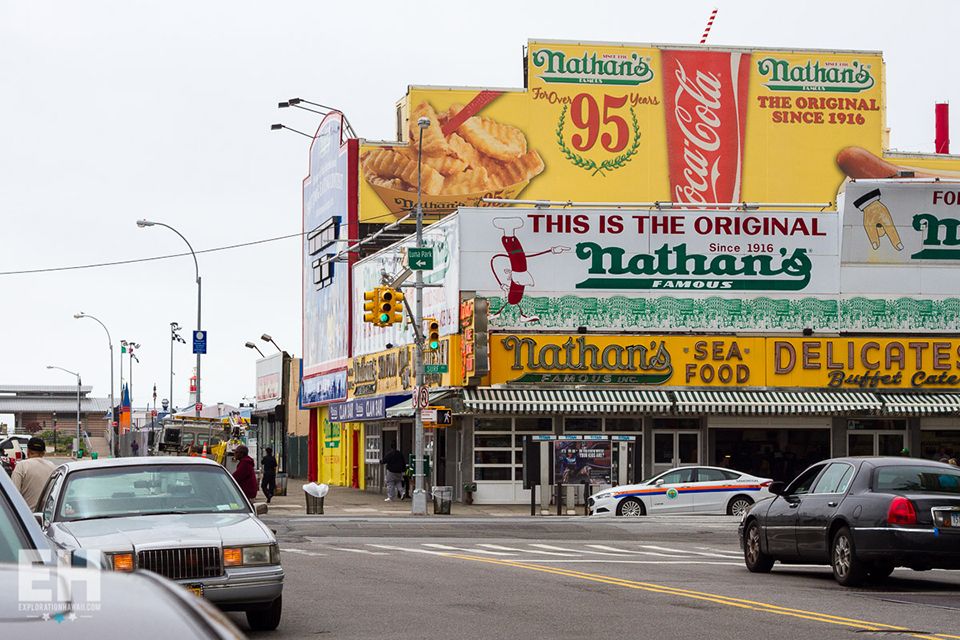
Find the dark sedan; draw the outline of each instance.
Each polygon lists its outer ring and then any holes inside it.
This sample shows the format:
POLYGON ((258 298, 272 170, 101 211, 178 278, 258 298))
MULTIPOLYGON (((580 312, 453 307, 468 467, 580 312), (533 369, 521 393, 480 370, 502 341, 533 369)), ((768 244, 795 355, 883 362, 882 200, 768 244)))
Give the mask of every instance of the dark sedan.
POLYGON ((775 562, 831 565, 837 582, 847 586, 857 585, 867 577, 879 579, 888 577, 896 567, 908 567, 919 571, 933 569, 960 569, 960 467, 912 458, 839 458, 821 462, 810 467, 789 484, 774 481, 768 489, 775 497, 757 503, 746 513, 740 526, 740 540, 747 568, 752 572, 769 572, 775 562))

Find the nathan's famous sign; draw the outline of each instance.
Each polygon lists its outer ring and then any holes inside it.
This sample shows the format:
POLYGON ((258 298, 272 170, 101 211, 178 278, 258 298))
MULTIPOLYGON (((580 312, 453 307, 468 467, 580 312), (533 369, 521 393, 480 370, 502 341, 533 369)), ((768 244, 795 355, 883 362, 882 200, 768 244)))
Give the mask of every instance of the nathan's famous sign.
POLYGON ((960 340, 932 338, 775 338, 716 336, 647 335, 491 334, 491 384, 528 383, 567 385, 648 385, 705 387, 752 387, 860 389, 908 388, 925 389, 960 389, 960 340))
MULTIPOLYGON (((709 299, 734 300, 744 310, 755 297, 797 303, 809 299, 837 297, 839 278, 837 215, 795 212, 737 212, 700 210, 684 211, 506 210, 502 209, 462 209, 459 218, 461 245, 461 290, 472 291, 489 298, 491 326, 588 327, 592 329, 624 329, 663 322, 657 329, 685 328, 657 315, 651 304, 672 299, 679 308, 687 308, 691 326, 703 329, 728 328, 721 309, 711 311, 709 299), (639 303, 648 317, 637 319, 628 316, 639 303)), ((746 327, 765 328, 762 317, 743 317, 746 327)), ((770 302, 770 315, 786 316, 780 302, 770 302)))
MULTIPOLYGON (((362 144, 360 155, 360 221, 384 222, 411 210, 416 203, 419 118, 428 117, 431 125, 422 132, 422 203, 427 212, 447 212, 459 206, 479 206, 483 197, 570 201, 715 203, 748 202, 834 202, 845 177, 885 177, 903 161, 885 155, 881 145, 884 122, 884 64, 879 52, 735 49, 541 41, 529 41, 525 66, 527 87, 515 90, 411 87, 400 104, 398 142, 362 144)), ((462 85, 471 85, 469 77, 450 78, 462 85)))

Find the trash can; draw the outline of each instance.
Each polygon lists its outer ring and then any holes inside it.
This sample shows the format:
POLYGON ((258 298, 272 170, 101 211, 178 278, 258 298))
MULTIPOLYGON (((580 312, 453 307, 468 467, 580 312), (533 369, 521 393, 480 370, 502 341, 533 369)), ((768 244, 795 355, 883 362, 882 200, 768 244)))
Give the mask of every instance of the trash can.
POLYGON ((453 486, 435 486, 432 493, 433 497, 434 514, 450 515, 453 498, 453 486))
POLYGON ((280 472, 276 474, 276 484, 275 491, 274 495, 281 496, 287 496, 287 488, 288 474, 285 472, 280 472))
POLYGON ((305 492, 304 494, 306 498, 306 514, 324 514, 324 497, 317 497, 305 492))

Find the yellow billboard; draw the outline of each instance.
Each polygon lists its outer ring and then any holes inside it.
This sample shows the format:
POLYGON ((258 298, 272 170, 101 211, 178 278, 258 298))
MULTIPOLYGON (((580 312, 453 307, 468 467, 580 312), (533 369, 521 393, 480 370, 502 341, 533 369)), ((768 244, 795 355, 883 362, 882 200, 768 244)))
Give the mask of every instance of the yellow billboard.
POLYGON ((674 387, 711 387, 960 390, 960 339, 911 337, 857 338, 773 338, 720 336, 558 334, 490 334, 491 371, 489 384, 526 383, 557 385, 650 385, 674 387))
POLYGON ((791 51, 530 41, 526 63, 527 88, 518 90, 412 87, 399 107, 402 143, 360 145, 360 221, 387 221, 415 207, 421 135, 423 167, 419 175, 426 212, 446 212, 458 206, 477 206, 484 197, 565 201, 717 203, 743 202, 792 203, 833 202, 847 174, 874 171, 883 160, 884 102, 884 63, 879 52, 791 51), (422 117, 430 122, 422 129, 417 125, 422 117))

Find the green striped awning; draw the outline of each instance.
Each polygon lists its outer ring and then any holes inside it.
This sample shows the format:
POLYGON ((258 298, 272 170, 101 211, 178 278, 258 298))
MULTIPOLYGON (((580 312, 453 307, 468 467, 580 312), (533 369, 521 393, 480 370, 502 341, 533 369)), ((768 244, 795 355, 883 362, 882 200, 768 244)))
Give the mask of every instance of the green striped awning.
POLYGON ((868 392, 824 391, 779 391, 769 390, 747 391, 725 390, 684 390, 674 392, 677 412, 683 414, 778 415, 838 415, 847 413, 878 412, 882 406, 876 394, 868 392))
POLYGON ((464 389, 464 403, 468 413, 516 415, 532 414, 547 415, 561 414, 566 415, 660 413, 668 412, 672 404, 668 394, 664 391, 656 390, 582 389, 526 389, 483 387, 464 389))
POLYGON ((960 393, 905 393, 901 394, 889 393, 879 394, 884 406, 884 413, 902 416, 920 416, 953 414, 960 413, 960 393))

